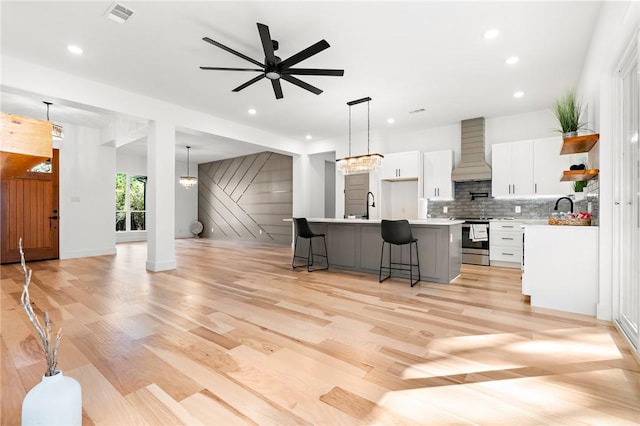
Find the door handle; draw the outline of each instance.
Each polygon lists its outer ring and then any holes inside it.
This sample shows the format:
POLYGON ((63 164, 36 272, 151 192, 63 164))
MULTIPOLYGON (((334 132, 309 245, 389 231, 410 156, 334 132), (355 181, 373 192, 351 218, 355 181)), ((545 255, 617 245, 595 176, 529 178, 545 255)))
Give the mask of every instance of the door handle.
POLYGON ((51 216, 47 218, 51 219, 56 220, 60 218, 57 216, 51 216))

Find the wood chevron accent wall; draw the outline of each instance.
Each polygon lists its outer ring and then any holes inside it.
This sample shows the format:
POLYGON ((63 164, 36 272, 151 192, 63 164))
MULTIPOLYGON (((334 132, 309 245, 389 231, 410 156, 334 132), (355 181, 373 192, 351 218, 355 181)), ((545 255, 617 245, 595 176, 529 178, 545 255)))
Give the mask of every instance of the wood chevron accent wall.
POLYGON ((292 157, 269 152, 261 153, 228 159, 199 165, 198 200, 198 217, 204 226, 203 237, 210 238, 270 242, 287 245, 291 243, 292 233, 290 224, 282 220, 292 217, 292 157))

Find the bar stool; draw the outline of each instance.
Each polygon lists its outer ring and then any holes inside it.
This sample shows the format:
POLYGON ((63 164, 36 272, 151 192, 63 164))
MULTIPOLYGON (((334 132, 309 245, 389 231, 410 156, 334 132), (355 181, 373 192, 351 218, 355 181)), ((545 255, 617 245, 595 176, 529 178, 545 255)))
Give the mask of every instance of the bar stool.
POLYGON ((316 234, 311 229, 306 218, 294 218, 296 237, 294 245, 294 250, 292 262, 292 268, 294 269, 298 266, 303 266, 301 265, 296 265, 296 258, 306 260, 307 268, 308 272, 312 272, 318 270, 324 270, 329 268, 329 264, 327 252, 325 234, 316 234), (309 248, 307 256, 300 256, 296 254, 298 241, 298 238, 309 239, 309 248), (324 254, 318 254, 313 252, 312 240, 317 237, 322 237, 324 245, 324 254), (326 266, 321 268, 310 269, 312 268, 314 261, 314 257, 318 257, 325 258, 326 262, 326 266))
POLYGON ((379 275, 379 283, 391 277, 391 270, 408 271, 409 273, 410 283, 412 288, 420 279, 420 270, 417 239, 413 237, 408 220, 381 220, 381 233, 383 241, 382 245, 380 266, 379 275), (409 263, 395 262, 392 261, 392 245, 400 246, 409 244, 409 263), (389 266, 383 266, 383 260, 385 243, 389 245, 389 266), (413 256, 412 245, 415 244, 416 260, 416 264, 413 264, 413 256), (418 276, 414 283, 413 276, 413 268, 417 267, 418 276), (389 274, 383 278, 382 273, 383 269, 388 270, 389 274))

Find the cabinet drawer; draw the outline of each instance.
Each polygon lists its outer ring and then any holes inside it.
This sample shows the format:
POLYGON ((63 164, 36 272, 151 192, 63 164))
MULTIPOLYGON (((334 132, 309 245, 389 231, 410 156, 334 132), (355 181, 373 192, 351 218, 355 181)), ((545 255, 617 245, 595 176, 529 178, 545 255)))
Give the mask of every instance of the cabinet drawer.
POLYGON ((510 247, 521 248, 523 243, 522 232, 516 232, 494 231, 492 228, 490 236, 490 247, 497 246, 505 246, 510 247))
POLYGON ((491 221, 490 224, 490 229, 498 231, 513 231, 522 232, 522 222, 506 221, 491 221))
POLYGON ((497 261, 512 262, 517 263, 521 263, 522 259, 522 248, 508 247, 492 247, 490 250, 490 260, 497 261))

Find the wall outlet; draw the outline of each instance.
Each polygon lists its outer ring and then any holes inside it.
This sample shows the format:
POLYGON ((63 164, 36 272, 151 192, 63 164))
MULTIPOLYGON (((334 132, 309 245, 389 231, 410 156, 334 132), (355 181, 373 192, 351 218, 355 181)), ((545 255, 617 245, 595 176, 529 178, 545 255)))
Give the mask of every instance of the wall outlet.
POLYGON ((521 206, 515 206, 515 213, 521 213, 521 206))
POLYGON ((592 213, 592 202, 588 202, 587 205, 587 213, 592 213))
POLYGON ((445 206, 443 208, 443 213, 448 213, 448 208, 449 207, 445 206))
POLYGON ((260 236, 262 233, 263 235, 263 231, 261 228, 259 231, 260 236))
POLYGON ((214 228, 211 228, 211 232, 213 233, 214 232, 214 228))

